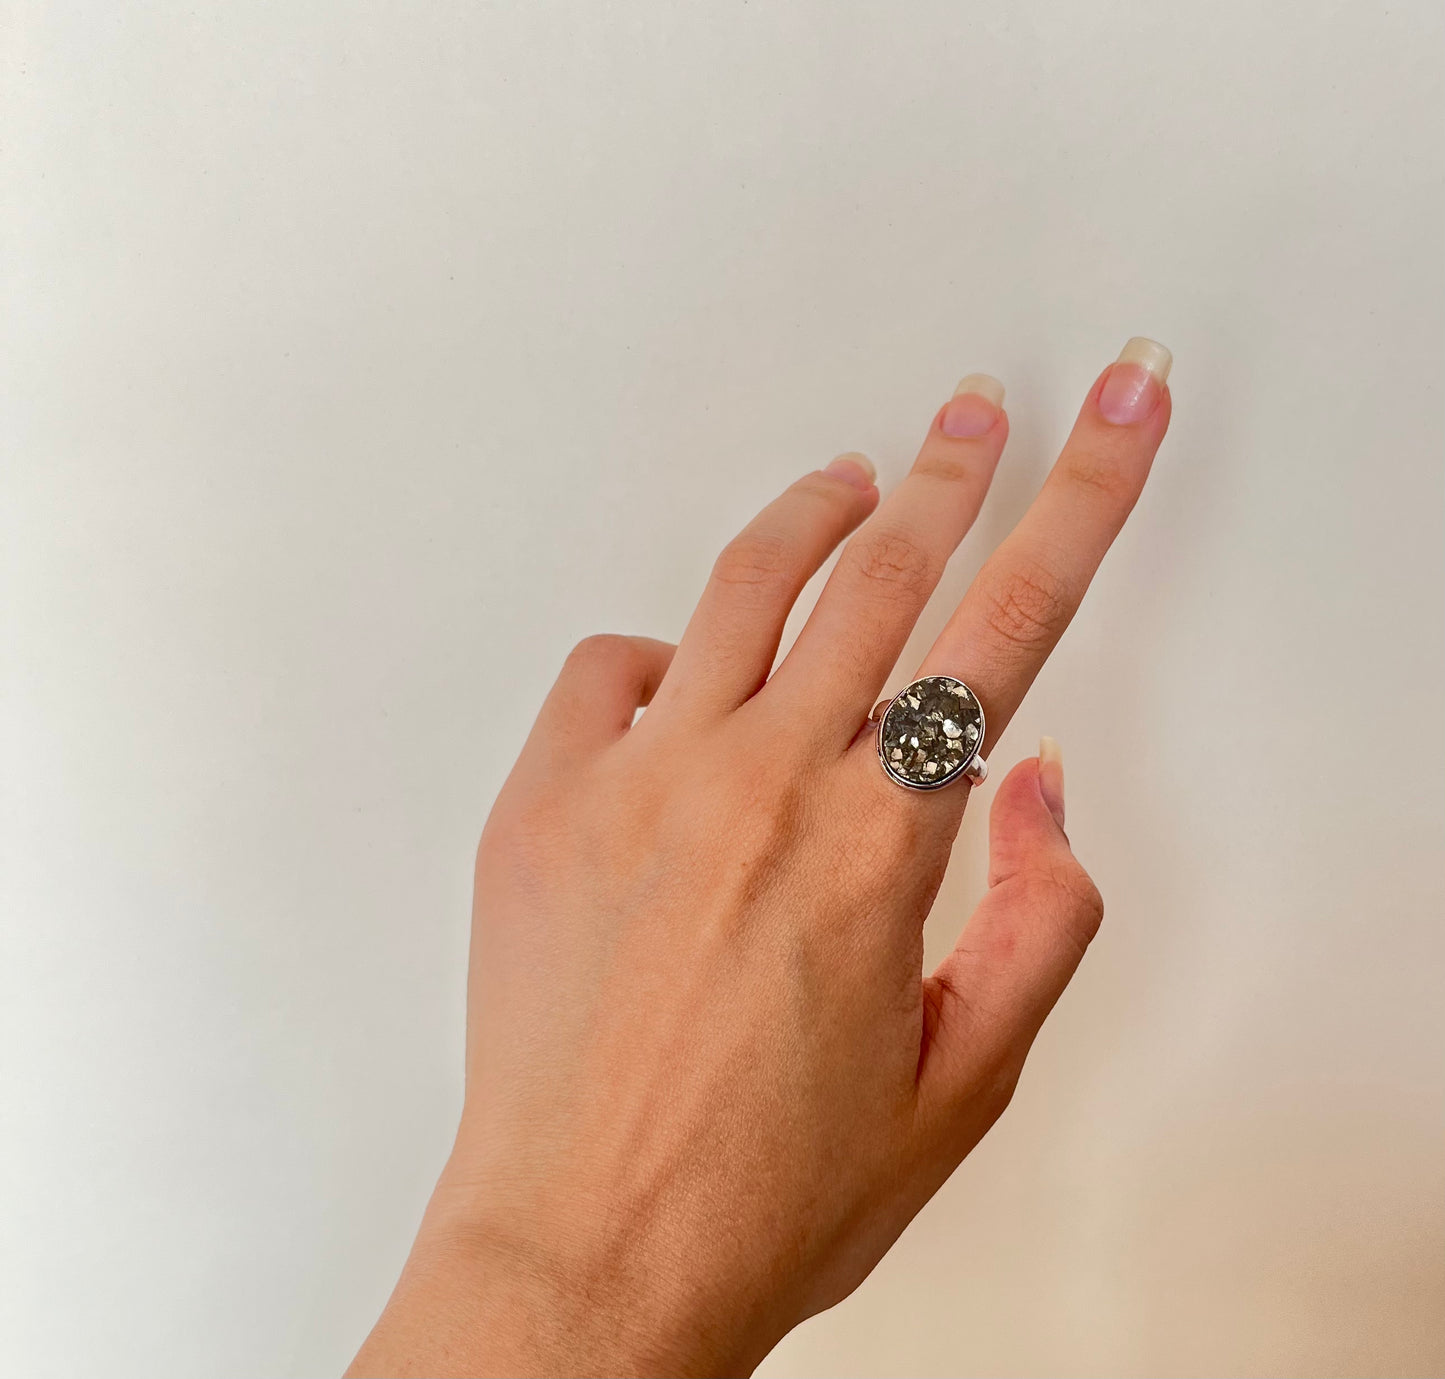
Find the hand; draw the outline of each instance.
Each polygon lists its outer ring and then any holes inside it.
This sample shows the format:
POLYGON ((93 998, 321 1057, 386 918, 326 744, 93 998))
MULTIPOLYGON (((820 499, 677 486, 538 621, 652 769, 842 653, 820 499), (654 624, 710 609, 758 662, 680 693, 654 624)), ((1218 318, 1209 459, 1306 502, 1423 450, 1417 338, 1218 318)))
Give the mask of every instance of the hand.
MULTIPOLYGON (((991 812, 989 890, 948 959, 924 978, 922 933, 968 799, 965 781, 928 794, 899 788, 880 769, 868 716, 947 560, 976 516, 1008 435, 1000 385, 976 376, 936 416, 910 475, 882 504, 866 460, 847 456, 793 484, 724 550, 679 645, 613 635, 585 640, 568 659, 487 822, 477 855, 464 1112, 456 1140, 391 1303, 353 1365, 352 1374, 746 1373, 791 1327, 852 1291, 1007 1105, 1031 1043, 1099 926, 1102 901, 1065 838, 1062 769, 1052 750, 1018 764, 997 789, 991 812), (785 620, 806 581, 856 528, 795 645, 772 671, 785 620)), ((1054 470, 1027 514, 985 565, 917 672, 963 678, 985 705, 989 749, 1072 617, 1099 562, 1137 499, 1170 418, 1167 350, 1134 340, 1092 388, 1054 470)))

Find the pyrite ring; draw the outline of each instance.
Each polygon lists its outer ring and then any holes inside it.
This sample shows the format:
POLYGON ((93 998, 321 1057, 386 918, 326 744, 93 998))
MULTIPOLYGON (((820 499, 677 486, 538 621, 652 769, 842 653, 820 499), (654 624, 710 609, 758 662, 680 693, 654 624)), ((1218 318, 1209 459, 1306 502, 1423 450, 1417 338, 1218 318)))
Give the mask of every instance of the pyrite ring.
POLYGON ((977 695, 960 680, 947 676, 930 676, 912 682, 891 699, 880 702, 869 716, 877 722, 877 751, 884 770, 895 783, 914 790, 935 790, 965 776, 974 785, 984 782, 988 766, 980 753, 985 731, 984 713, 977 695))

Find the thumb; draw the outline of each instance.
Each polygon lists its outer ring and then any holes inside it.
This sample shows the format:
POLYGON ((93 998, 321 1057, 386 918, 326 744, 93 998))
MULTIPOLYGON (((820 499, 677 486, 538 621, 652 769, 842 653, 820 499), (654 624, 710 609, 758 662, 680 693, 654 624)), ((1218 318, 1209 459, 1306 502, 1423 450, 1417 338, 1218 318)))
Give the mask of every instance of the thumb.
POLYGON ((927 1017, 919 1093, 947 1108, 986 1085, 1003 1083, 1009 1092, 1038 1029, 1064 990, 1102 919, 1102 901, 1096 887, 1074 856, 1063 828, 1063 768, 1055 743, 1044 738, 1039 756, 1017 764, 997 790, 990 814, 989 891, 967 923, 954 949, 924 984, 927 1017))

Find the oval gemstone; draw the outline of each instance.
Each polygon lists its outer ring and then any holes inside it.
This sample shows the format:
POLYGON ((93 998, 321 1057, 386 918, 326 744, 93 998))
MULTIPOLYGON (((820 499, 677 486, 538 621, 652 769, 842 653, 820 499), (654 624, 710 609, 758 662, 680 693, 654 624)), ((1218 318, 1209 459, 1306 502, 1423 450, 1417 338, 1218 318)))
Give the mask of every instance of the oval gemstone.
POLYGON ((984 722, 981 705, 967 685, 951 677, 937 676, 917 680, 896 697, 885 713, 880 728, 879 751, 888 772, 907 785, 930 787, 942 785, 960 773, 977 752, 983 736, 984 722))

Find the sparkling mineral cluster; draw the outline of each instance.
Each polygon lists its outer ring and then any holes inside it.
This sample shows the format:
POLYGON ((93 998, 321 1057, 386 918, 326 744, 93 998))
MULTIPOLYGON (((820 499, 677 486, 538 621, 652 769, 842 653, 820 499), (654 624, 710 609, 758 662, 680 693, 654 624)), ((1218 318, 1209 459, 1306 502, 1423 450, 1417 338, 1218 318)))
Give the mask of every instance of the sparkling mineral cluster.
POLYGON ((909 686, 886 711, 881 727, 880 751, 889 773, 912 786, 939 786, 958 774, 978 750, 983 730, 983 714, 979 702, 965 684, 948 677, 928 677, 909 686))

